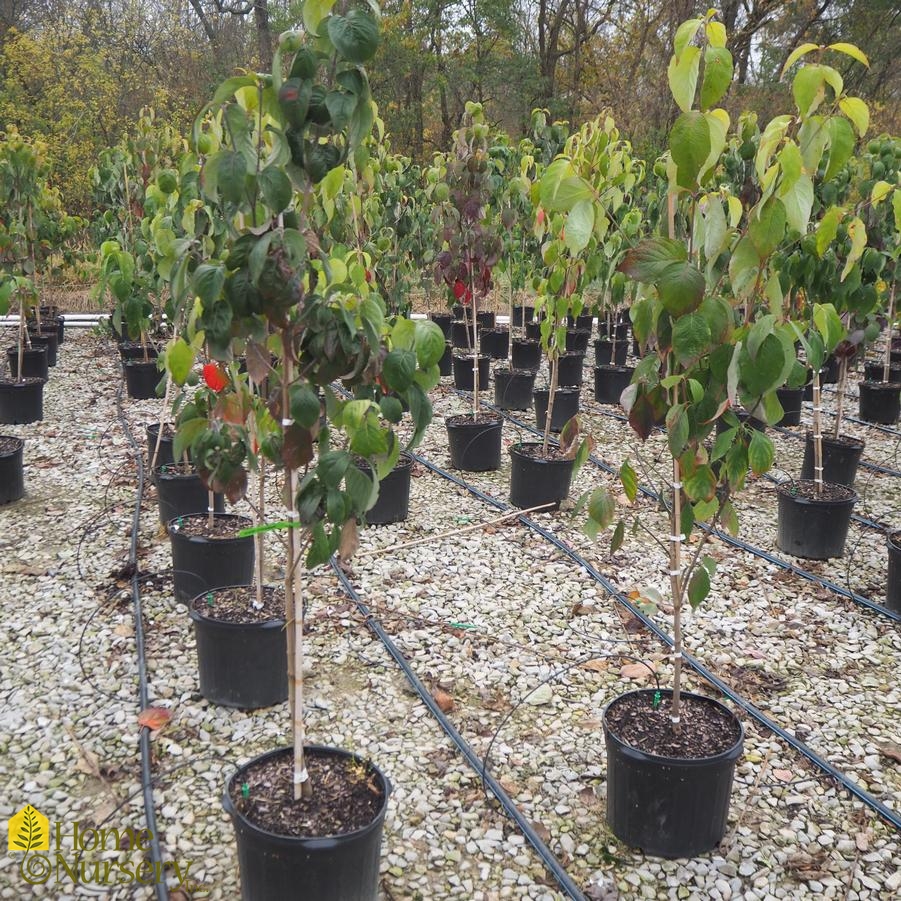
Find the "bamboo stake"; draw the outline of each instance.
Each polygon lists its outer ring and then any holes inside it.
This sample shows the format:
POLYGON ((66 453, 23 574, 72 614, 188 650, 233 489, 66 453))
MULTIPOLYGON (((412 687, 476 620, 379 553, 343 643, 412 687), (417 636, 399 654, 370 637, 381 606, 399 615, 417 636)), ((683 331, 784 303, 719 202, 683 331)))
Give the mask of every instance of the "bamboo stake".
POLYGON ((151 472, 155 469, 159 454, 160 449, 165 416, 165 412, 168 408, 169 404, 169 400, 172 383, 171 379, 167 379, 162 411, 160 415, 159 427, 153 453, 150 462, 150 468, 151 472))
POLYGON ((669 573, 674 612, 673 623, 674 632, 673 659, 674 664, 673 693, 671 711, 671 721, 674 731, 678 733, 680 729, 682 655, 682 625, 681 621, 682 601, 682 584, 681 547, 684 537, 681 532, 681 473, 679 461, 674 458, 672 479, 673 501, 671 511, 670 558, 670 569, 669 573))
POLYGON ((884 355, 883 374, 883 382, 888 383, 890 379, 891 349, 892 345, 895 294, 896 282, 893 277, 889 300, 888 313, 888 332, 886 346, 884 355))
MULTIPOLYGON (((265 546, 263 533, 259 532, 255 537, 256 547, 256 596, 255 609, 260 610, 264 607, 263 597, 264 561, 265 546)), ((260 524, 265 523, 265 460, 261 455, 259 465, 258 522, 260 524)))
POLYGON ((818 371, 813 374, 813 394, 814 454, 814 477, 817 495, 823 494, 823 452, 821 427, 822 415, 820 377, 818 371))
POLYGON ((428 536, 408 542, 400 543, 384 548, 374 549, 357 553, 355 559, 370 557, 375 557, 446 539, 470 532, 477 531, 520 516, 554 507, 554 503, 550 502, 528 508, 511 511, 501 516, 482 523, 471 524, 462 528, 455 528, 446 532, 428 536))
POLYGON ((839 436, 844 404, 844 400, 847 378, 847 357, 842 356, 840 360, 839 377, 839 382, 837 388, 837 400, 836 411, 833 429, 833 437, 838 438, 839 436))

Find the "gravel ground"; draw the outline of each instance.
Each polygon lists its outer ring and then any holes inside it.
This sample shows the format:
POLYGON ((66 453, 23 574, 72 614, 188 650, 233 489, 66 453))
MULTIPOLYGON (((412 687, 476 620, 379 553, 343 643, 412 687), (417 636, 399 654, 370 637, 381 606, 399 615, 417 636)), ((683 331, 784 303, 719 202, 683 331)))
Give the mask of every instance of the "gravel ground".
MULTIPOLYGON (((544 539, 518 523, 460 532, 499 514, 470 494, 417 464, 406 523, 366 529, 349 578, 425 682, 449 707, 451 720, 490 767, 578 884, 603 898, 895 898, 901 888, 901 851, 897 833, 781 741, 745 716, 746 750, 738 765, 727 836, 718 852, 690 861, 656 861, 624 847, 606 831, 604 816, 606 763, 599 718, 608 699, 643 682, 622 672, 626 654, 651 662, 669 679, 666 649, 579 567, 544 539), (388 552, 393 545, 429 536, 429 544, 388 552)), ((45 422, 1 429, 26 438, 26 499, 0 511, 0 601, 5 617, 0 674, 0 768, 7 788, 0 796, 0 820, 30 802, 53 822, 139 829, 145 826, 140 796, 135 644, 126 575, 136 471, 114 409, 120 376, 114 347, 82 332, 66 342, 45 393, 45 422)), ((382 899, 553 899, 564 898, 532 849, 481 786, 327 570, 308 575, 308 725, 309 740, 371 755, 394 783, 382 847, 382 899)), ((901 642, 895 623, 714 538, 709 552, 720 561, 711 598, 688 622, 687 649, 737 691, 894 810, 901 809, 899 764, 879 749, 901 741, 901 693, 896 678, 901 642)), ((172 601, 168 539, 158 526, 154 488, 145 489, 138 541, 152 704, 169 708, 173 720, 153 736, 156 805, 164 860, 191 863, 189 897, 236 899, 239 893, 231 827, 219 804, 224 781, 237 764, 290 740, 286 705, 249 713, 214 707, 198 696, 193 635, 183 609, 172 601)), ((624 592, 650 584, 664 589, 664 561, 641 533, 611 556, 608 535, 591 542, 568 512, 536 515, 624 592)), ((846 559, 801 565, 879 602, 886 582, 884 536, 852 524, 846 559)), ((758 479, 740 501, 742 538, 775 553, 775 500, 771 483, 758 479)), ((635 450, 630 431, 593 401, 587 384, 582 401, 601 458, 615 467, 635 450)), ((901 527, 896 478, 861 471, 862 514, 901 527)), ((16 854, 0 859, 0 898, 95 896, 98 891, 64 882, 24 890, 16 854)), ((436 418, 419 452, 437 466, 448 466, 443 417, 466 409, 466 401, 444 386, 435 393, 436 418)), ((867 439, 865 459, 897 468, 897 436, 849 423, 844 431, 867 439)), ((146 425, 160 417, 161 401, 124 401, 131 430, 142 447, 146 425)), ((467 481, 503 502, 508 498, 509 462, 498 473, 466 474, 467 481)), ((778 467, 793 476, 800 467, 801 441, 775 434, 778 467)), ((655 438, 639 449, 648 464, 644 482, 663 482, 663 445, 655 438)), ((589 464, 577 475, 571 496, 614 479, 589 464)), ((277 539, 269 539, 267 574, 274 582, 284 563, 277 539)), ((114 899, 152 896, 130 887, 98 893, 114 899)), ((648 525, 663 522, 650 501, 638 502, 648 525)), ((662 608, 654 618, 667 630, 672 620, 662 608)), ((716 694, 689 674, 688 687, 716 694)), ((512 444, 517 430, 507 423, 504 440, 512 444)))

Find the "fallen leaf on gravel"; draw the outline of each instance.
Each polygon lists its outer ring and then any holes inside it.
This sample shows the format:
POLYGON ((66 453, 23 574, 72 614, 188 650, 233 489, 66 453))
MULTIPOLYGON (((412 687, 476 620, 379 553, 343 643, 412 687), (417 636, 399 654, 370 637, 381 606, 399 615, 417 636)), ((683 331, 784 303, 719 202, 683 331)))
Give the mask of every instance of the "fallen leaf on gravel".
POLYGON ((154 707, 149 707, 141 711, 138 717, 139 726, 146 727, 152 731, 158 730, 167 724, 171 719, 172 715, 170 711, 164 708, 154 707))
POLYGON ((127 623, 123 623, 116 626, 113 631, 116 636, 123 637, 131 637, 134 633, 133 627, 127 623))
POLYGON ((790 771, 782 769, 776 769, 772 771, 774 776, 781 781, 786 782, 792 781, 794 774, 790 771))
POLYGON ((894 760, 899 763, 901 763, 901 746, 894 742, 890 742, 876 746, 881 754, 894 760))
POLYGON ((595 612, 595 608, 581 603, 582 602, 576 602, 571 609, 571 616, 577 616, 589 614, 595 612))
POLYGON ((507 776, 499 778, 499 784, 509 795, 514 796, 520 792, 521 788, 517 782, 507 776))
POLYGON ((609 662, 605 660, 590 660, 583 664, 582 668, 595 672, 602 672, 606 671, 609 662))
POLYGON ((644 682, 650 680, 656 668, 653 664, 635 663, 623 665, 620 670, 620 675, 625 678, 640 682, 644 682))
POLYGON ((855 841, 857 849, 862 852, 868 851, 869 846, 869 840, 867 832, 860 832, 855 835, 855 841))
POLYGON ((453 697, 447 692, 439 688, 433 693, 433 697, 442 712, 446 714, 455 709, 455 703, 453 697))
POLYGON ((533 822, 532 826, 535 832, 544 843, 548 843, 550 839, 550 831, 544 824, 537 822, 533 822))

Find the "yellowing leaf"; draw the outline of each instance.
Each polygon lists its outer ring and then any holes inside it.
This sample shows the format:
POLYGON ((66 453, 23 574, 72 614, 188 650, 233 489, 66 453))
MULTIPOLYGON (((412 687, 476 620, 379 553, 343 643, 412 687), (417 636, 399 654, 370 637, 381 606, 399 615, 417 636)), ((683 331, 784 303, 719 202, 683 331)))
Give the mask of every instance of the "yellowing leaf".
POLYGON ((859 136, 862 137, 868 129, 869 125, 869 110, 867 104, 859 98, 855 97, 844 97, 839 100, 839 106, 841 110, 852 122, 859 136))
POLYGON ((727 34, 725 26, 721 22, 711 21, 706 24, 706 34, 708 42, 712 47, 718 48, 722 48, 726 47, 727 34))
POLYGON ((681 110, 685 113, 691 111, 696 90, 701 58, 701 51, 699 47, 693 46, 687 46, 681 54, 672 56, 667 71, 668 82, 674 99, 681 110))
POLYGON ((867 57, 859 48, 852 44, 844 42, 837 42, 832 44, 828 45, 828 49, 836 51, 844 54, 850 56, 867 67, 869 67, 869 61, 867 57))
POLYGON ((819 45, 813 43, 807 42, 792 51, 785 63, 780 74, 780 78, 795 63, 805 55, 814 50, 820 49, 819 45))
POLYGON ((874 206, 880 203, 888 197, 892 190, 892 185, 885 181, 879 180, 872 187, 870 201, 874 206))
POLYGON ((848 227, 848 234, 851 239, 852 246, 839 279, 843 282, 853 267, 855 263, 861 256, 866 245, 867 239, 866 227, 859 217, 854 217, 848 227))

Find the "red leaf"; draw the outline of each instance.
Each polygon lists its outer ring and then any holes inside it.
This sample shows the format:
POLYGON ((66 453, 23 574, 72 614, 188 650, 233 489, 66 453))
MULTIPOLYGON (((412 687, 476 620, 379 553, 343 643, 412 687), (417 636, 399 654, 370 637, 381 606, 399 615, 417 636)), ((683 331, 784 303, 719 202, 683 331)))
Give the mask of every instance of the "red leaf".
POLYGON ((203 370, 203 377, 208 387, 216 393, 224 389, 228 383, 228 381, 225 375, 217 364, 211 362, 204 365, 203 370))
POLYGON ((165 726, 171 720, 172 714, 168 709, 157 707, 149 707, 141 711, 138 717, 138 722, 140 726, 145 727, 152 731, 155 731, 165 726))

